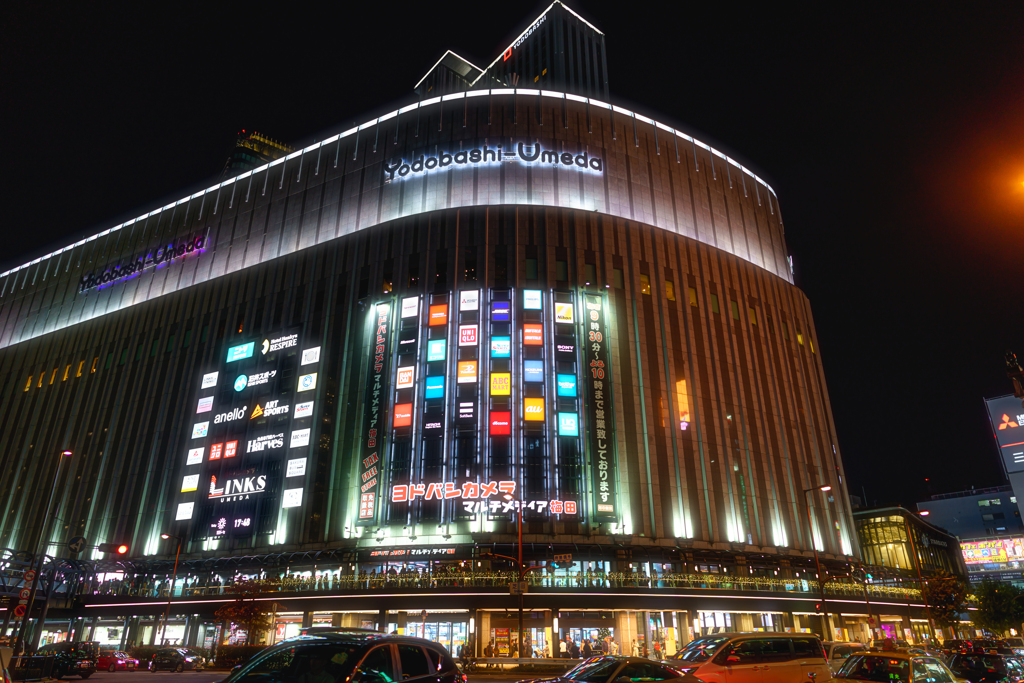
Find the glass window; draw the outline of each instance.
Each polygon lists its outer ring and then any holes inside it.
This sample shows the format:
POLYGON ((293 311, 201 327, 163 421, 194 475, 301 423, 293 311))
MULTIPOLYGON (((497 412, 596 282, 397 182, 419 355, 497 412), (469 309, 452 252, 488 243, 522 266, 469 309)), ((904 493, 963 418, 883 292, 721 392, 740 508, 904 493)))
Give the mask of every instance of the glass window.
POLYGON ((688 288, 689 300, 690 305, 696 307, 698 304, 697 298, 697 294, 695 288, 692 287, 688 288))
POLYGON ((589 263, 585 265, 585 284, 596 284, 596 269, 594 265, 589 263))
POLYGON ((582 683, 606 683, 607 679, 613 674, 620 664, 618 660, 603 658, 598 658, 584 661, 569 672, 564 675, 565 678, 582 683))
POLYGON ((432 667, 428 661, 424 649, 416 645, 404 644, 399 644, 398 649, 403 679, 415 678, 431 674, 432 667))
POLYGON ((395 679, 395 674, 389 646, 385 645, 374 649, 365 657, 358 667, 354 680, 358 683, 392 683, 395 679))
POLYGON ((817 639, 813 638, 793 638, 793 645, 794 653, 799 657, 822 657, 824 656, 822 647, 817 639))
POLYGON ((329 645, 316 643, 265 651, 256 657, 232 679, 232 683, 269 683, 275 681, 302 683, 334 683, 345 679, 351 671, 357 646, 344 644, 333 644, 329 645))
POLYGON ((746 640, 733 644, 724 654, 724 658, 721 654, 715 663, 738 665, 736 664, 750 664, 759 662, 760 658, 763 641, 757 640, 746 640))
POLYGON ((624 284, 623 271, 618 268, 613 268, 613 286, 618 289, 624 289, 624 284))
POLYGON ((936 683, 953 683, 953 677, 948 668, 936 659, 926 658, 920 661, 923 661, 928 672, 930 680, 936 683))
POLYGON ((659 681, 677 678, 677 674, 653 663, 631 663, 621 670, 616 676, 616 681, 626 678, 632 681, 659 681))
POLYGON ((538 260, 535 258, 525 258, 526 274, 526 278, 529 280, 533 280, 538 279, 538 260))
POLYGON ((556 280, 561 281, 568 281, 567 268, 567 262, 563 260, 556 260, 556 280))
POLYGON ((734 301, 730 301, 730 305, 731 315, 734 320, 738 320, 740 319, 738 302, 734 301))
POLYGON ((666 279, 665 284, 665 288, 666 298, 670 301, 675 301, 674 283, 666 279))
POLYGON ((643 294, 648 295, 651 293, 651 289, 649 276, 645 274, 640 274, 640 278, 641 290, 643 294))
POLYGON ((757 317, 755 309, 752 307, 748 307, 748 317, 750 324, 756 326, 757 324, 757 317))
POLYGON ((884 681, 888 683, 909 683, 909 660, 892 658, 875 655, 856 655, 849 658, 836 677, 853 680, 874 681, 884 681))
MULTIPOLYGON (((761 661, 766 662, 782 662, 791 660, 794 656, 791 650, 790 644, 790 640, 786 638, 775 638, 761 641, 761 661)), ((812 639, 802 639, 806 643, 812 639)), ((805 653, 800 656, 806 657, 809 653, 805 653)), ((806 645, 803 649, 807 650, 806 645)))
POLYGON ((718 298, 716 294, 713 293, 710 295, 712 312, 716 314, 720 313, 718 298))

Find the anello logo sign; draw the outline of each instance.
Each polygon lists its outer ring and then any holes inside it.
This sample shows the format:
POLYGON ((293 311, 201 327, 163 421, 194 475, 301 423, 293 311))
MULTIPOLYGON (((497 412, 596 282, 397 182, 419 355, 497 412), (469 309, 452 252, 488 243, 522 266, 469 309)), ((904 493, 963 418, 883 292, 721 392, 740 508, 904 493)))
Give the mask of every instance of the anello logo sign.
POLYGON ((79 288, 79 293, 98 287, 108 283, 128 278, 150 267, 154 267, 194 252, 199 252, 203 250, 205 236, 199 235, 186 241, 168 244, 160 247, 151 252, 138 255, 129 262, 112 266, 108 265, 101 269, 86 274, 80 279, 79 288))
POLYGON ((584 152, 576 154, 543 150, 540 144, 530 145, 518 143, 514 149, 490 148, 485 145, 481 148, 458 151, 454 153, 444 152, 437 156, 426 157, 421 154, 409 164, 403 160, 393 166, 384 164, 385 183, 404 178, 411 174, 419 174, 454 165, 472 165, 510 161, 519 161, 523 163, 570 167, 579 170, 587 170, 603 173, 603 160, 599 157, 593 157, 584 152))

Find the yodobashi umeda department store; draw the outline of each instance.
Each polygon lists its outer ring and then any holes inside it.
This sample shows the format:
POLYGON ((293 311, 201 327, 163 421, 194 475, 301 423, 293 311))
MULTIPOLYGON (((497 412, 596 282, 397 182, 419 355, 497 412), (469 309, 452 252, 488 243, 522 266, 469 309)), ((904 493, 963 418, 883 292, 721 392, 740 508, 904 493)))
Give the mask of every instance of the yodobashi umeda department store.
MULTIPOLYGON (((858 553, 810 304, 791 277, 778 197, 755 173, 675 126, 601 99, 604 35, 569 8, 556 2, 486 69, 447 53, 417 87, 417 100, 0 275, 0 481, 6 507, 0 525, 8 593, 16 593, 41 536, 48 544, 38 608, 49 594, 42 639, 86 638, 117 646, 155 642, 181 538, 167 640, 202 645, 238 636, 212 617, 240 577, 262 582, 277 619, 276 639, 320 623, 395 629, 457 644, 509 646, 516 636, 516 563, 520 521, 527 590, 523 600, 533 649, 592 633, 675 649, 697 635, 724 630, 822 630, 811 544, 832 572, 845 574, 858 553), (528 88, 510 86, 506 71, 538 68, 547 53, 564 55, 528 88), (51 486, 63 525, 42 518, 51 486), (126 543, 123 559, 91 548, 101 542, 126 543), (69 534, 89 539, 81 554, 66 549, 69 534)), ((849 638, 864 637, 868 616, 908 629, 925 617, 914 591, 862 591, 828 587, 829 627, 849 638)))

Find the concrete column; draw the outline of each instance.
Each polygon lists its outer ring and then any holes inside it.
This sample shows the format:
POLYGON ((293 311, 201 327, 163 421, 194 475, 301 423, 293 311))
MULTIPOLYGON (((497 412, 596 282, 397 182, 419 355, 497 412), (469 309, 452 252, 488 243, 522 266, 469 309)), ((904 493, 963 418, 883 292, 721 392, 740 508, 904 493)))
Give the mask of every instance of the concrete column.
POLYGON ((381 609, 378 613, 377 621, 378 625, 378 629, 382 632, 386 632, 387 626, 387 609, 381 609))
POLYGON ((489 643, 491 638, 490 631, 490 611, 479 611, 480 616, 477 627, 478 631, 478 656, 483 656, 484 647, 489 643))
POLYGON ((396 616, 398 635, 407 635, 407 627, 408 613, 404 611, 399 611, 396 616))
POLYGON ((630 649, 632 641, 635 636, 631 634, 631 629, 636 630, 632 620, 629 616, 629 612, 625 610, 615 611, 615 627, 614 638, 617 643, 620 655, 630 655, 630 649))
POLYGON ((303 628, 307 628, 313 625, 313 611, 306 611, 303 613, 302 626, 303 628))

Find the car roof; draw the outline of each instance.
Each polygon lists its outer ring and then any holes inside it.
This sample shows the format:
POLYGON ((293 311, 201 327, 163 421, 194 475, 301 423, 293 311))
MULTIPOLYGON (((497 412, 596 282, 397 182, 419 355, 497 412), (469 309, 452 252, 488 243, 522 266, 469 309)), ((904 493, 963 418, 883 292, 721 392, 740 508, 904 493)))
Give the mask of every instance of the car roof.
POLYGON ((910 659, 920 657, 934 657, 936 656, 924 653, 886 650, 866 650, 862 653, 858 653, 858 656, 882 656, 890 658, 903 659, 910 659))
POLYGON ((340 629, 336 631, 319 631, 305 635, 296 636, 280 642, 287 643, 326 641, 357 643, 387 642, 392 641, 407 643, 416 643, 426 646, 440 646, 437 642, 421 638, 396 634, 388 634, 361 629, 348 630, 340 629))

